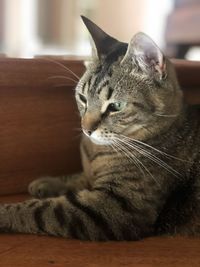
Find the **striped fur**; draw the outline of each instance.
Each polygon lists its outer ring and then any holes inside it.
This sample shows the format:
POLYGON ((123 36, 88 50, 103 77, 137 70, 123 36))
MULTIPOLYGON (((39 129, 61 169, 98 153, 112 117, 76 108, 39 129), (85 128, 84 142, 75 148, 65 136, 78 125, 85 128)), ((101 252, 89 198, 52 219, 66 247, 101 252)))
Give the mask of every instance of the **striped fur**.
POLYGON ((60 177, 56 178, 48 177, 33 181, 29 187, 29 192, 36 198, 20 203, 0 206, 0 227, 2 232, 14 232, 43 234, 88 240, 137 240, 147 236, 166 233, 194 234, 199 236, 200 230, 199 226, 200 214, 199 200, 200 194, 200 112, 198 108, 186 107, 183 103, 182 94, 179 88, 173 67, 170 62, 166 59, 167 76, 160 75, 162 70, 152 69, 152 61, 148 72, 146 68, 145 57, 139 59, 131 52, 127 54, 131 49, 130 44, 127 51, 127 44, 120 44, 106 56, 101 57, 90 64, 76 88, 76 98, 81 117, 83 130, 85 134, 82 139, 81 146, 83 173, 69 177, 60 177), (120 102, 122 110, 116 111, 111 104, 120 102))

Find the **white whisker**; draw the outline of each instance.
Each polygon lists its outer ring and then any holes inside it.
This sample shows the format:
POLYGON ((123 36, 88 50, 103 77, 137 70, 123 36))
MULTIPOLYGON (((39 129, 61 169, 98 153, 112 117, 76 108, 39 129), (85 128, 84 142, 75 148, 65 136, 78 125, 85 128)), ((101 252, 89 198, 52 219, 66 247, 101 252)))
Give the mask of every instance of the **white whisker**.
MULTIPOLYGON (((137 161, 143 168, 151 177, 156 183, 160 186, 159 182, 158 182, 149 170, 142 162, 143 161, 141 161, 136 157, 134 157, 138 160, 137 161)), ((120 143, 121 142, 123 141, 119 139, 120 143)))
POLYGON ((77 84, 78 82, 78 81, 70 77, 63 76, 58 75, 52 76, 51 76, 46 79, 54 79, 58 78, 63 79, 70 80, 77 84))
POLYGON ((155 182, 160 186, 160 184, 158 182, 146 166, 131 152, 133 151, 129 151, 127 147, 126 148, 122 142, 120 141, 123 141, 118 139, 116 140, 115 138, 115 142, 117 142, 118 146, 121 146, 121 150, 122 148, 125 155, 126 156, 134 162, 134 163, 142 173, 144 176, 145 178, 145 174, 143 170, 143 169, 150 175, 155 182), (142 170, 141 165, 143 168, 142 170))
POLYGON ((140 154, 148 158, 172 174, 176 176, 180 176, 180 173, 179 173, 174 169, 162 160, 145 149, 140 147, 135 144, 131 143, 128 141, 124 139, 118 137, 114 137, 123 142, 125 146, 126 145, 137 151, 140 154))
POLYGON ((173 156, 158 149, 157 149, 154 147, 148 144, 143 142, 136 139, 131 138, 123 135, 119 135, 122 137, 130 141, 131 142, 135 142, 142 145, 147 147, 167 157, 171 158, 184 162, 189 162, 186 160, 184 160, 180 158, 173 156))
POLYGON ((52 59, 48 58, 41 58, 42 60, 46 60, 58 65, 59 66, 71 73, 76 79, 77 77, 77 82, 80 78, 80 77, 70 69, 68 67, 61 63, 52 59))
POLYGON ((179 115, 177 114, 163 114, 155 113, 152 115, 163 117, 176 117, 179 115))
POLYGON ((153 161, 171 173, 174 174, 180 175, 179 173, 166 163, 162 160, 158 158, 158 157, 154 155, 150 152, 134 144, 134 145, 130 143, 127 142, 127 145, 129 145, 137 150, 140 154, 145 155, 145 156, 153 161))

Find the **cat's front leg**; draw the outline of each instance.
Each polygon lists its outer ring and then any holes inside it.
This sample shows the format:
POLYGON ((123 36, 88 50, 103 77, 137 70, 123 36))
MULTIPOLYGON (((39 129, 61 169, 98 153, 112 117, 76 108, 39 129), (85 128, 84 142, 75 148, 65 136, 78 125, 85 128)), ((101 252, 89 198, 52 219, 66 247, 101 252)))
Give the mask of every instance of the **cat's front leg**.
POLYGON ((60 226, 56 219, 56 214, 59 214, 59 204, 60 198, 50 198, 48 199, 33 199, 18 203, 4 204, 0 205, 0 232, 25 233, 41 234, 45 234, 59 236, 67 236, 67 231, 63 231, 60 226))
POLYGON ((105 190, 100 188, 91 191, 86 189, 76 193, 68 191, 65 195, 55 198, 29 200, 21 203, 0 206, 0 230, 3 231, 26 233, 34 233, 43 234, 88 240, 137 240, 150 234, 152 230, 152 225, 155 218, 151 215, 147 216, 145 204, 139 211, 136 201, 131 202, 124 196, 122 197, 112 190, 109 193, 105 190))

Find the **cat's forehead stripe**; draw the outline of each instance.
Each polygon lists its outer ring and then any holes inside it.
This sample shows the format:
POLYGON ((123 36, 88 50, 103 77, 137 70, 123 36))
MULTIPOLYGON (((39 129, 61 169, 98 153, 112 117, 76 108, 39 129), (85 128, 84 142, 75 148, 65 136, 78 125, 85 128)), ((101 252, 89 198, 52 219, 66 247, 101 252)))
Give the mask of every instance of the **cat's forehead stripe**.
POLYGON ((104 89, 102 88, 106 88, 108 86, 109 82, 109 80, 105 79, 107 80, 103 80, 96 89, 96 93, 99 94, 101 94, 101 91, 104 89))
MULTIPOLYGON (((87 83, 87 86, 85 86, 85 92, 89 93, 93 96, 96 94, 100 94, 102 89, 108 85, 109 81, 109 80, 112 76, 113 72, 113 64, 119 61, 121 56, 121 55, 125 54, 127 48, 127 44, 123 44, 114 51, 109 55, 107 57, 101 64, 96 67, 87 83), (106 84, 103 83, 105 82, 106 84)), ((109 88, 111 89, 107 89, 107 99, 109 99, 113 93, 113 89, 109 88)))
POLYGON ((89 86, 88 82, 87 82, 83 85, 82 90, 82 94, 87 94, 89 86))
POLYGON ((109 87, 108 86, 108 91, 107 100, 109 100, 112 96, 113 90, 114 92, 113 88, 109 87))
POLYGON ((87 94, 89 88, 91 83, 92 76, 91 75, 86 83, 85 82, 83 89, 82 87, 82 92, 83 94, 87 94))

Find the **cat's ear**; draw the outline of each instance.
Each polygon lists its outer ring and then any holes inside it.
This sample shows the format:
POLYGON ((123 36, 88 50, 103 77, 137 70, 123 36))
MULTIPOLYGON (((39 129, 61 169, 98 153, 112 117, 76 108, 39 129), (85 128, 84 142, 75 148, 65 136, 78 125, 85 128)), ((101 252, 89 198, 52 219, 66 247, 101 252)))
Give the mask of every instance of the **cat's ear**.
MULTIPOLYGON (((105 56, 113 50, 113 48, 117 46, 120 42, 103 31, 103 30, 90 20, 84 16, 81 16, 82 19, 88 30, 89 31, 94 42, 98 58, 100 58, 103 56, 105 56)), ((94 54, 94 51, 93 52, 94 54)))
POLYGON ((122 63, 126 61, 127 60, 132 60, 142 71, 154 76, 161 80, 166 78, 167 74, 166 67, 166 62, 165 58, 163 54, 159 48, 150 37, 143 33, 137 33, 132 39, 129 44, 127 51, 122 61, 122 63))

